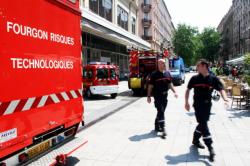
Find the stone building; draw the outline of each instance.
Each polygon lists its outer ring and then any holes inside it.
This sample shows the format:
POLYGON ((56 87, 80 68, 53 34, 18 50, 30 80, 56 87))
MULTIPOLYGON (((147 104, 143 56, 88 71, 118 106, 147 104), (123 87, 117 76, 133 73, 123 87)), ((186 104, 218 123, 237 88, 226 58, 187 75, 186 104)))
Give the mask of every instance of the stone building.
POLYGON ((221 33, 222 37, 222 40, 220 52, 221 58, 224 60, 228 60, 233 58, 233 49, 234 45, 233 40, 233 8, 231 7, 226 15, 224 16, 217 29, 221 33))
POLYGON ((95 61, 99 61, 106 62, 118 65, 120 68, 120 76, 123 77, 128 73, 128 54, 127 49, 132 47, 144 50, 149 50, 151 47, 150 43, 142 39, 138 35, 139 18, 138 17, 138 9, 140 8, 138 0, 80 0, 82 15, 82 22, 81 20, 82 30, 83 60, 84 64, 95 61))
POLYGON ((164 0, 138 0, 139 5, 138 24, 138 33, 143 39, 148 41, 151 45, 151 49, 157 51, 162 51, 163 48, 167 48, 172 46, 171 40, 173 36, 175 30, 174 26, 172 22, 171 16, 165 3, 164 0))
POLYGON ((245 54, 246 52, 250 52, 250 0, 233 0, 233 8, 234 12, 233 19, 233 41, 234 43, 233 54, 237 56, 245 54))
POLYGON ((218 31, 222 34, 221 55, 224 59, 231 59, 242 56, 243 55, 248 52, 250 52, 250 0, 233 0, 232 6, 229 11, 224 17, 220 23, 218 27, 218 31))

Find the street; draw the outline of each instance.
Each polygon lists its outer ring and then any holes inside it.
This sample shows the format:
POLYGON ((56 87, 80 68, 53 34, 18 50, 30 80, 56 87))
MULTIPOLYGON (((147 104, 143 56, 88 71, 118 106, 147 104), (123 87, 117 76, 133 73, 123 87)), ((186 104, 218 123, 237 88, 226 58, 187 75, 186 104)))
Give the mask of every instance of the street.
MULTIPOLYGON (((216 156, 214 164, 208 161, 208 150, 198 150, 191 145, 194 130, 197 123, 195 119, 193 109, 189 112, 184 111, 184 95, 187 83, 193 74, 186 74, 186 84, 176 88, 179 95, 178 99, 174 98, 172 92, 169 92, 169 100, 165 115, 166 119, 167 139, 163 139, 153 131, 156 112, 153 104, 148 104, 145 97, 132 97, 126 86, 126 81, 121 84, 120 94, 115 100, 108 97, 98 97, 97 99, 85 101, 85 117, 87 128, 81 128, 75 139, 63 145, 60 149, 68 149, 73 148, 72 144, 76 144, 84 140, 88 140, 87 144, 81 147, 71 154, 72 161, 72 165, 87 166, 156 166, 173 165, 208 166, 212 165, 219 166, 247 166, 250 162, 250 113, 245 110, 227 110, 222 99, 218 102, 213 102, 212 114, 210 120, 209 126, 213 137, 216 156)), ((53 151, 29 165, 48 165, 52 162, 53 156, 53 151)))

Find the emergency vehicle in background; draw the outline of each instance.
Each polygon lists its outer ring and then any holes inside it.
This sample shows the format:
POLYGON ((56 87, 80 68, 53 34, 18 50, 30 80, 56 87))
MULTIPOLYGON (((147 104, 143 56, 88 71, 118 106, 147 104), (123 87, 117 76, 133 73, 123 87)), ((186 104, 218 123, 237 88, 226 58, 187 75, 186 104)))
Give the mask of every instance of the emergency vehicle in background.
POLYGON ((185 83, 185 65, 183 60, 184 59, 179 56, 174 56, 174 57, 169 59, 169 67, 172 78, 173 84, 176 85, 181 85, 185 83))
POLYGON ((19 165, 57 145, 75 135, 79 124, 82 120, 83 112, 82 85, 81 74, 82 74, 81 53, 81 35, 80 22, 81 14, 79 10, 79 0, 28 0, 14 1, 0 0, 0 34, 1 38, 0 47, 0 148, 0 166, 6 165, 8 166, 19 165))
POLYGON ((93 95, 105 95, 110 94, 112 98, 116 98, 118 93, 119 86, 118 85, 119 81, 118 74, 118 67, 115 65, 108 65, 107 63, 99 62, 93 62, 83 67, 83 76, 82 80, 83 82, 84 94, 89 98, 93 97, 93 95))
MULTIPOLYGON (((128 88, 132 90, 134 94, 138 94, 145 93, 147 89, 147 84, 149 80, 149 75, 150 77, 151 73, 157 69, 157 62, 159 58, 166 58, 167 60, 167 57, 163 57, 159 52, 149 51, 141 51, 133 50, 135 51, 130 51, 129 62, 129 70, 130 70, 128 82, 128 88)), ((168 60, 165 62, 168 63, 168 60)), ((168 64, 165 65, 168 66, 168 64)))

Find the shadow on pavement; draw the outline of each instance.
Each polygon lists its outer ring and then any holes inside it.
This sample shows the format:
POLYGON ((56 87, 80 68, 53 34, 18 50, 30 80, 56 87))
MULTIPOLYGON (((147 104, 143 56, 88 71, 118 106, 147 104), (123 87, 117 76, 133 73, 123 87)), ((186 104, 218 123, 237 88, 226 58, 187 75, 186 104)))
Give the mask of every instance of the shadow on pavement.
POLYGON ((157 134, 153 129, 151 132, 139 135, 135 135, 129 138, 130 141, 134 142, 138 142, 143 140, 150 139, 158 137, 161 137, 157 135, 157 134))
POLYGON ((181 154, 177 156, 172 156, 168 155, 164 158, 167 160, 167 165, 177 165, 183 163, 199 163, 199 162, 203 163, 207 166, 212 166, 209 162, 204 159, 208 156, 202 155, 200 155, 197 148, 196 147, 192 145, 191 147, 190 145, 190 152, 185 154, 181 154))
POLYGON ((193 112, 187 112, 185 113, 189 116, 195 116, 195 113, 193 112))
MULTIPOLYGON (((186 114, 191 117, 194 116, 195 116, 195 112, 187 112, 186 114)), ((216 115, 216 113, 212 112, 210 113, 211 117, 212 115, 216 115)))
POLYGON ((131 90, 127 90, 127 91, 122 92, 117 95, 120 96, 126 96, 124 97, 128 96, 133 97, 133 94, 131 90))
POLYGON ((84 101, 89 101, 102 100, 115 100, 113 99, 109 96, 103 95, 95 95, 90 98, 90 99, 86 97, 84 97, 84 101))
POLYGON ((237 118, 250 117, 250 111, 248 110, 231 110, 231 115, 233 115, 228 118, 237 118))
POLYGON ((80 160, 79 159, 75 157, 70 156, 67 158, 67 162, 66 166, 73 166, 77 164, 80 160))

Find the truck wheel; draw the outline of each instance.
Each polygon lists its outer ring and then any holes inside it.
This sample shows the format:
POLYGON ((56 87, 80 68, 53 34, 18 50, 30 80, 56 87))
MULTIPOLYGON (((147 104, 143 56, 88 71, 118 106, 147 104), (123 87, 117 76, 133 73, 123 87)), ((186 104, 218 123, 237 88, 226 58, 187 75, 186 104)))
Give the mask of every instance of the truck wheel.
POLYGON ((117 97, 117 93, 113 93, 112 95, 111 93, 111 98, 114 99, 117 97))
POLYGON ((135 96, 139 96, 140 94, 140 90, 136 89, 132 89, 134 97, 135 96))
POLYGON ((181 86, 183 84, 183 80, 180 80, 179 84, 177 85, 181 86))
POLYGON ((93 96, 90 89, 88 89, 86 93, 87 97, 88 98, 92 98, 93 96))

